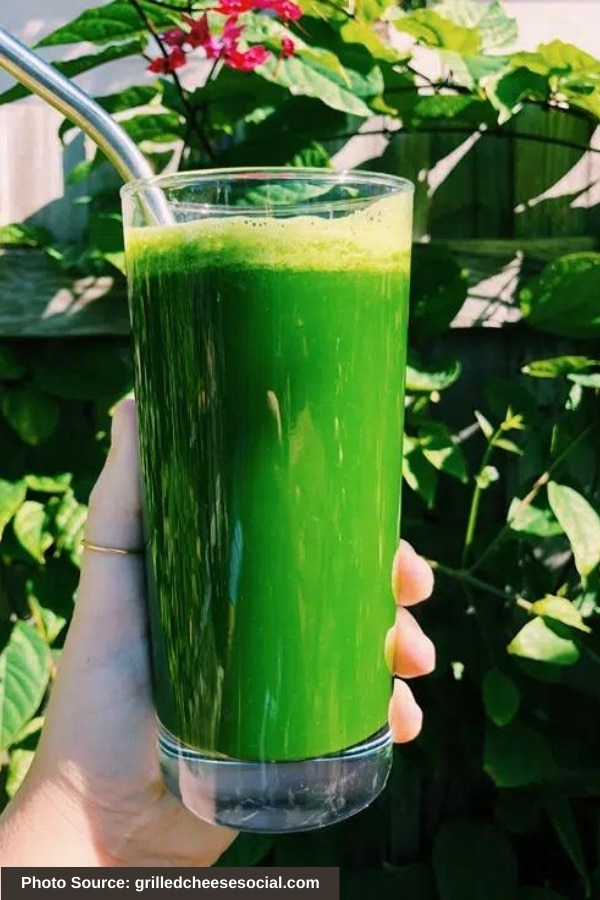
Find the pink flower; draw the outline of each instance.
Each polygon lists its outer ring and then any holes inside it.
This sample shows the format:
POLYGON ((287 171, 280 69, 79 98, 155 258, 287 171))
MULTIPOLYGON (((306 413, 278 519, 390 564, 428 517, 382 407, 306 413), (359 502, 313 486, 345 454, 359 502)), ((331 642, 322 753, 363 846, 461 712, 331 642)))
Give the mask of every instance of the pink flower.
POLYGON ((256 7, 254 0, 221 0, 215 8, 215 11, 224 15, 232 16, 236 16, 248 11, 256 7))
POLYGON ((181 48, 176 47, 166 58, 162 56, 154 59, 148 67, 148 70, 154 73, 166 74, 170 73, 186 64, 186 55, 181 48))
POLYGON ((270 55, 269 51, 263 45, 256 45, 243 52, 233 48, 225 54, 223 58, 225 65, 233 69, 244 72, 251 72, 266 62, 270 55))
POLYGON ((186 33, 181 29, 177 28, 173 28, 163 34, 162 39, 164 43, 171 47, 175 47, 181 49, 186 40, 186 33))
POLYGON ((290 0, 254 0, 253 5, 255 9, 265 10, 269 10, 273 12, 284 21, 297 21, 302 15, 302 10, 298 5, 290 0))
POLYGON ((295 46, 294 42, 290 38, 284 37, 281 42, 280 58, 283 59, 289 58, 294 56, 295 52, 295 46))

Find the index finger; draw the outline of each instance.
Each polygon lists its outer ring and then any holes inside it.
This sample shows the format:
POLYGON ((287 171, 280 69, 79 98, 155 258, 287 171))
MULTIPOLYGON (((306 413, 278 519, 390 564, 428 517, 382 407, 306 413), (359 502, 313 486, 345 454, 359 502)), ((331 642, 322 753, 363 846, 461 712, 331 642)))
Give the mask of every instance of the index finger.
POLYGON ((409 606, 421 602, 431 596, 434 585, 433 571, 426 561, 421 557, 407 541, 401 540, 393 560, 392 571, 392 589, 395 601, 398 605, 409 606))

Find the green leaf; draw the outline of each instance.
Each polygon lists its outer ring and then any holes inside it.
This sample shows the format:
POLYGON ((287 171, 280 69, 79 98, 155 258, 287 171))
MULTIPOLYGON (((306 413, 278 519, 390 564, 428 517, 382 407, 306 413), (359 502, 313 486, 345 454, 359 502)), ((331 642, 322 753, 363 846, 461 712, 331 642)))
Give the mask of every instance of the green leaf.
POLYGON ((432 338, 446 331, 466 300, 468 287, 466 274, 447 247, 429 244, 416 244, 413 249, 411 272, 411 291, 409 324, 411 343, 428 344, 432 338))
POLYGON ((550 482, 547 487, 549 504, 554 514, 564 530, 569 540, 577 570, 582 577, 588 576, 600 563, 600 517, 596 511, 582 495, 571 487, 554 482, 550 482))
POLYGON ((509 17, 499 0, 492 0, 483 4, 475 0, 444 0, 436 5, 435 9, 437 13, 464 27, 477 29, 481 38, 482 49, 486 51, 503 47, 514 43, 518 37, 518 29, 517 20, 509 17))
POLYGON ((514 442, 504 438, 496 438, 493 442, 493 446, 496 448, 503 449, 504 451, 512 453, 516 455, 522 456, 524 451, 516 444, 514 442))
MULTIPOLYGON (((339 60, 335 65, 335 56, 324 51, 306 49, 297 53, 294 57, 278 60, 275 66, 267 64, 257 69, 257 73, 267 80, 291 90, 296 94, 317 98, 331 108, 363 118, 371 116, 371 109, 358 93, 355 93, 350 73, 340 70, 339 60)), ((379 91, 372 88, 366 93, 363 88, 359 93, 375 97, 379 91)), ((381 92, 384 85, 381 81, 381 92)))
POLYGON ((535 360, 522 367, 521 371, 525 374, 538 378, 553 378, 583 371, 596 366, 600 365, 600 361, 584 356, 568 355, 564 356, 535 360))
POLYGON ((546 266, 539 277, 528 283, 521 291, 519 297, 521 310, 530 325, 542 331, 564 337, 590 339, 600 336, 600 310, 597 299, 600 294, 600 253, 583 252, 561 256, 546 266))
POLYGON ((11 245, 37 247, 50 243, 52 239, 50 232, 46 229, 42 227, 24 223, 14 223, 6 225, 0 227, 0 245, 11 245))
POLYGON ((445 390, 457 381, 460 376, 462 369, 460 361, 456 359, 450 360, 446 363, 432 363, 425 365, 414 351, 410 351, 406 369, 406 392, 424 392, 428 393, 445 390))
POLYGON ((47 517, 44 505, 36 501, 25 501, 16 514, 13 520, 13 527, 15 535, 20 545, 39 563, 44 564, 45 560, 45 553, 51 545, 53 541, 52 535, 47 532, 47 517))
MULTIPOLYGON (((35 46, 40 47, 62 45, 83 42, 89 42, 99 45, 146 35, 146 26, 133 5, 126 0, 115 0, 97 7, 87 9, 74 19, 45 37, 35 46)), ((142 8, 146 7, 154 27, 159 30, 176 22, 176 14, 153 4, 145 4, 142 0, 141 4, 142 8)))
POLYGON ((521 699, 520 693, 514 682, 498 668, 492 668, 487 671, 482 683, 482 693, 485 711, 487 715, 495 725, 501 727, 510 723, 517 714, 521 699))
POLYGON ((28 603, 38 631, 45 643, 51 646, 60 634, 67 623, 67 619, 57 614, 51 609, 42 607, 34 595, 29 592, 28 599, 28 603))
POLYGON ((585 388, 600 389, 600 373, 594 373, 590 374, 572 374, 566 376, 571 381, 585 388))
POLYGON ((517 862, 511 845, 502 831, 493 825, 472 820, 455 820, 446 823, 438 830, 433 844, 432 859, 440 900, 507 900, 513 896, 517 888, 517 862), (490 879, 490 872, 494 872, 494 877, 490 879))
MULTIPOLYGON (((151 85, 136 85, 115 94, 94 97, 95 101, 104 109, 112 115, 123 111, 130 112, 137 108, 151 104, 161 93, 160 85, 156 83, 151 85)), ((62 141, 66 134, 71 130, 78 127, 66 118, 61 125, 58 132, 59 137, 62 141)))
POLYGON ((151 141, 155 143, 166 143, 180 139, 183 131, 182 119, 178 113, 170 111, 168 112, 146 113, 133 116, 123 120, 119 124, 128 135, 138 144, 144 141, 151 141))
POLYGON ((20 787, 33 761, 35 755, 35 751, 20 748, 16 748, 11 752, 8 766, 6 782, 6 792, 9 798, 12 798, 20 787))
POLYGON ((25 483, 29 489, 42 493, 64 493, 69 487, 72 477, 72 473, 66 473, 54 476, 30 475, 25 476, 25 483))
POLYGON ((549 745, 541 734, 516 720, 500 729, 489 722, 486 726, 484 749, 484 770, 499 788, 512 788, 542 782, 555 770, 556 766, 549 745))
POLYGON ((11 746, 15 738, 36 712, 43 698, 49 679, 51 658, 49 649, 32 627, 19 621, 13 628, 8 642, 0 655, 0 752, 11 746))
POLYGON ((474 414, 478 424, 486 439, 489 441, 492 437, 494 433, 494 429, 491 424, 483 414, 477 410, 474 410, 474 414))
POLYGON ((569 75, 575 72, 594 74, 600 74, 600 61, 574 45, 559 40, 555 40, 546 44, 542 44, 533 52, 521 52, 513 55, 513 65, 526 67, 533 72, 546 76, 551 74, 560 75, 569 75))
POLYGON ((452 50, 463 55, 480 53, 481 45, 481 37, 477 28, 463 26, 457 24, 433 10, 417 10, 394 18, 393 24, 400 31, 412 35, 419 43, 429 47, 452 50))
POLYGON ((591 629, 584 623, 580 613, 573 603, 564 597, 553 595, 546 595, 544 598, 533 603, 530 612, 536 615, 553 620, 586 633, 590 633, 591 629))
MULTIPOLYGON (((83 55, 69 61, 52 63, 53 67, 69 78, 74 78, 78 75, 107 63, 141 53, 143 49, 143 42, 138 39, 111 46, 96 54, 83 55)), ((0 105, 13 102, 29 95, 30 91, 20 83, 0 95, 0 105)))
POLYGON ((517 68, 507 72, 502 69, 485 80, 484 85, 485 94, 493 107, 498 113, 498 121, 500 125, 505 124, 520 108, 525 101, 547 101, 549 94, 548 80, 526 68, 517 68))
POLYGON ((32 385, 17 385, 6 389, 1 402, 1 409, 5 418, 21 439, 28 445, 35 446, 47 440, 54 432, 58 423, 59 415, 58 407, 53 399, 32 385))
POLYGON ((72 490, 68 490, 61 498, 53 513, 53 531, 56 536, 57 549, 67 553, 74 565, 79 566, 81 557, 81 544, 84 534, 84 529, 87 516, 87 507, 83 504, 79 503, 72 490))
POLYGON ((0 381, 7 381, 16 380, 20 378, 25 374, 26 370, 25 366, 21 362, 18 353, 12 346, 4 344, 0 344, 0 381))
POLYGON ((545 538, 564 534, 564 530, 548 507, 541 508, 533 504, 522 506, 522 498, 513 498, 507 516, 507 522, 514 531, 539 537, 545 538))
POLYGON ((409 487, 421 496, 428 508, 432 508, 435 501, 439 477, 437 471, 426 458, 417 440, 405 435, 404 440, 404 449, 402 471, 403 477, 409 487))
POLYGON ((566 797, 553 794, 546 794, 543 801, 546 811, 562 845, 578 873, 587 896, 591 896, 591 884, 577 823, 570 804, 566 797))
POLYGON ((579 660, 580 652, 574 641, 561 637, 552 630, 542 618, 536 618, 523 626, 507 647, 507 653, 520 657, 561 666, 569 666, 574 664, 579 660))
POLYGON ((0 479, 0 538, 1 538, 5 527, 22 505, 25 500, 27 492, 27 486, 23 480, 13 482, 0 479))
POLYGON ((424 456, 434 468, 455 478, 464 483, 468 480, 465 457, 461 448, 455 441, 449 428, 443 423, 431 420, 420 420, 419 425, 419 443, 424 456))

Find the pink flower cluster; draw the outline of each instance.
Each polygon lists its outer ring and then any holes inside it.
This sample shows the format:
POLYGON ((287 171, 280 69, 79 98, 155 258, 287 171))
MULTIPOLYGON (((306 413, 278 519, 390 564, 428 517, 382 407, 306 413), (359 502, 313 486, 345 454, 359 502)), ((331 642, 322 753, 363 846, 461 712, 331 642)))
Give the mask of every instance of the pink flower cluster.
MULTIPOLYGON (((239 44, 244 28, 239 22, 239 15, 249 11, 270 11, 284 22, 297 21, 302 15, 300 7, 291 0, 220 0, 214 11, 227 17, 220 34, 211 33, 206 11, 198 18, 183 14, 182 18, 186 28, 172 28, 160 37, 169 50, 167 54, 154 59, 148 68, 151 72, 165 74, 173 72, 186 64, 188 52, 200 48, 208 59, 220 59, 228 67, 249 73, 269 60, 271 52, 262 45, 255 45, 245 50, 239 50, 239 44)), ((283 59, 293 57, 295 46, 291 38, 283 37, 278 58, 283 59)))

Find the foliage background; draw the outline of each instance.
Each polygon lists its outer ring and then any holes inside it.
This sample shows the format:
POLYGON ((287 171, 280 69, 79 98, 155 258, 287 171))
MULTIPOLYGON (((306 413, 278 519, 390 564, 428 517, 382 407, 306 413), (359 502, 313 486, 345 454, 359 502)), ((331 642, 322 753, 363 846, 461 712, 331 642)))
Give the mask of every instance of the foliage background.
MULTIPOLYGON (((418 241, 414 256, 404 473, 404 535, 432 560, 437 572, 436 599, 420 615, 438 647, 438 671, 414 687, 427 715, 423 734, 415 744, 398 750, 389 790, 372 808, 349 822, 321 832, 277 838, 241 837, 222 864, 342 865, 344 896, 393 895, 430 900, 573 900, 600 895, 600 834, 598 566, 600 562, 598 435, 600 255, 593 249, 560 255, 520 280, 515 296, 524 320, 510 327, 511 339, 525 347, 526 364, 484 379, 474 376, 448 328, 466 302, 468 273, 451 248, 418 241)), ((600 61, 557 39, 532 53, 506 53, 516 28, 499 3, 463 0, 395 5, 386 0, 360 0, 348 8, 330 0, 303 0, 301 20, 286 25, 265 13, 243 13, 248 42, 272 48, 273 59, 250 73, 215 67, 204 86, 183 70, 176 77, 153 78, 99 101, 119 119, 157 167, 191 168, 243 164, 329 165, 333 154, 373 115, 390 142, 387 151, 364 167, 404 174, 394 131, 425 133, 434 126, 501 135, 535 111, 580 122, 590 135, 600 119, 600 61), (283 33, 295 40, 296 54, 290 59, 276 58, 283 33), (390 35, 412 37, 413 43, 390 46, 390 35)), ((76 589, 85 503, 106 451, 111 407, 132 388, 128 341, 95 339, 73 341, 5 340, 0 343, 0 771, 5 799, 16 791, 34 751, 76 589)), ((86 180, 88 225, 79 245, 66 245, 32 224, 16 223, 0 230, 0 242, 45 254, 49 265, 72 276, 109 274, 122 290, 122 243, 116 193, 99 154, 72 170, 70 181, 86 180)), ((116 58, 159 51, 152 37, 181 22, 180 10, 199 13, 208 3, 115 0, 87 12, 40 42, 45 46, 90 41, 98 50, 58 65, 71 76, 116 58)), ((24 94, 16 87, 0 97, 5 104, 24 94)))

